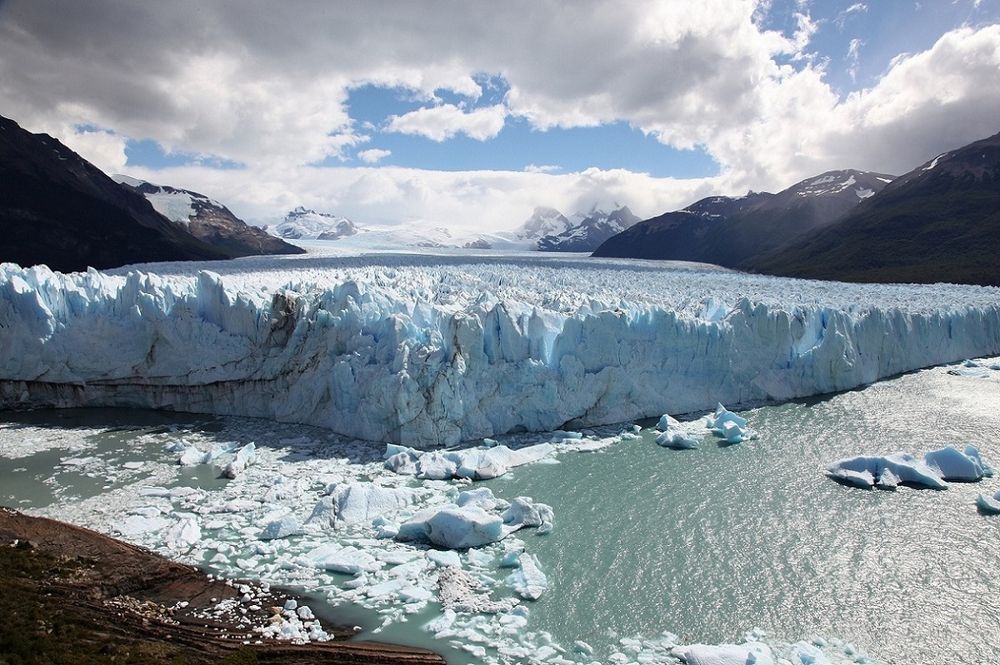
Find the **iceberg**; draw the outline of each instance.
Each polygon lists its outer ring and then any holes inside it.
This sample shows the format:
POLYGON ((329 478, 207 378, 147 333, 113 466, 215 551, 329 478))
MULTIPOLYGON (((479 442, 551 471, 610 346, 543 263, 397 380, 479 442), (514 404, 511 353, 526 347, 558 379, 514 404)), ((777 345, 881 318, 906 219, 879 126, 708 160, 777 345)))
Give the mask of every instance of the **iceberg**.
POLYGON ((488 512, 476 505, 459 506, 453 504, 439 508, 429 509, 419 512, 412 518, 401 525, 397 539, 404 540, 423 540, 448 549, 464 549, 486 545, 501 540, 504 536, 503 522, 500 516, 488 512))
POLYGON ((983 514, 992 515, 1000 515, 1000 491, 991 496, 982 494, 977 495, 976 505, 983 514))
POLYGON ((268 523, 261 532, 259 536, 260 540, 275 540, 284 538, 301 532, 301 522, 292 514, 290 513, 268 523))
POLYGON ((714 414, 707 418, 707 424, 713 433, 725 439, 727 443, 734 444, 741 443, 750 439, 755 438, 756 434, 748 428, 748 420, 726 409, 720 402, 714 414))
POLYGON ((898 453, 886 456, 860 456, 842 459, 828 466, 827 475, 834 479, 859 487, 872 487, 876 485, 883 485, 894 488, 899 482, 908 483, 921 487, 935 489, 947 489, 947 485, 935 470, 909 453, 898 453))
POLYGON ((540 502, 536 503, 530 497, 517 497, 510 503, 510 507, 502 514, 504 524, 518 528, 525 527, 537 527, 537 532, 542 534, 551 532, 554 527, 554 512, 551 506, 540 502))
POLYGON ((320 526, 335 527, 341 524, 371 524, 376 518, 397 514, 411 507, 419 498, 419 493, 414 489, 385 487, 371 482, 353 482, 335 485, 329 488, 329 493, 317 502, 307 523, 320 526))
POLYGON ((428 449, 519 431, 547 432, 571 425, 574 429, 710 408, 719 400, 732 403, 776 401, 849 389, 913 369, 1000 353, 1000 290, 958 285, 837 285, 734 273, 630 267, 596 260, 555 264, 537 257, 306 257, 301 259, 264 257, 225 263, 155 264, 105 272, 61 273, 0 263, 0 409, 33 407, 126 406, 257 417, 322 426, 349 437, 428 449), (727 313, 725 317, 703 317, 707 302, 727 313))
POLYGON ((969 446, 964 453, 950 446, 929 452, 925 455, 924 462, 929 467, 944 480, 949 481, 974 482, 982 479, 987 473, 982 461, 976 448, 969 446))
POLYGON ((774 665, 774 660, 771 650, 765 643, 750 643, 742 645, 714 645, 696 644, 678 648, 679 654, 687 665, 774 665))
POLYGON ((522 553, 518 558, 518 564, 517 569, 507 577, 507 583, 521 598, 529 600, 537 600, 547 590, 548 584, 546 577, 542 571, 536 557, 530 554, 522 553))
POLYGON ((400 525, 396 540, 427 542, 446 549, 464 549, 480 547, 496 542, 525 527, 537 527, 538 533, 546 533, 553 528, 554 517, 552 508, 546 504, 538 503, 527 497, 518 497, 510 504, 494 497, 491 490, 486 487, 460 493, 457 503, 425 508, 400 525), (497 510, 505 510, 501 515, 497 510))
POLYGON ((506 474, 510 469, 539 461, 551 455, 555 449, 551 443, 544 443, 516 449, 512 449, 504 445, 488 445, 451 451, 421 451, 389 443, 384 456, 386 468, 400 475, 416 475, 421 478, 435 480, 446 480, 456 478, 466 478, 476 480, 492 479, 506 474))
POLYGON ((255 444, 251 442, 240 448, 236 453, 233 460, 229 462, 222 472, 222 476, 227 478, 234 479, 240 475, 247 467, 256 461, 256 449, 255 444))

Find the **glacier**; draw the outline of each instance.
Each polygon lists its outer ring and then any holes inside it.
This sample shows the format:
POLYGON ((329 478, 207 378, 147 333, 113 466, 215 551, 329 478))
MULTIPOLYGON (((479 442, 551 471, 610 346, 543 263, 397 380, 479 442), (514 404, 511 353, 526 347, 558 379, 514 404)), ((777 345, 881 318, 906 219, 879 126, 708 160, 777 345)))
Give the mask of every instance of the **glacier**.
POLYGON ((630 261, 512 256, 445 256, 263 257, 226 262, 134 266, 116 271, 61 274, 42 268, 0 264, 0 408, 122 406, 269 418, 284 422, 317 425, 346 436, 425 449, 514 432, 584 427, 709 409, 719 401, 740 406, 851 389, 904 371, 1000 352, 1000 289, 973 286, 835 284, 630 261))

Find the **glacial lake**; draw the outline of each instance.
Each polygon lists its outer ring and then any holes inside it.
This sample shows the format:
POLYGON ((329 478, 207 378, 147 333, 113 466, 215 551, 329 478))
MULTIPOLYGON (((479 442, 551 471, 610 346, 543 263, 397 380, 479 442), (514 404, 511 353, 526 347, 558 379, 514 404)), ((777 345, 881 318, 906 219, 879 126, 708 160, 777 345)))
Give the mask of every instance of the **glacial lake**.
MULTIPOLYGON (((549 589, 539 600, 530 602, 530 630, 548 632, 571 658, 573 641, 582 640, 596 648, 592 660, 606 660, 618 647, 619 638, 675 633, 682 644, 736 642, 757 626, 775 641, 844 640, 884 663, 989 663, 1000 656, 1000 517, 981 516, 975 505, 976 494, 1000 491, 1000 476, 936 491, 902 487, 893 492, 845 487, 823 476, 824 465, 845 456, 903 451, 919 454, 944 446, 978 446, 985 461, 1000 469, 1000 372, 958 377, 938 367, 890 379, 857 391, 744 411, 758 438, 731 446, 707 436, 697 450, 671 450, 655 445, 654 422, 644 422, 640 438, 622 441, 595 452, 560 453, 557 464, 533 464, 483 484, 500 497, 528 496, 553 506, 557 524, 552 534, 517 533, 548 575, 549 589)), ((127 462, 168 461, 161 445, 141 436, 161 430, 213 432, 225 418, 112 409, 0 414, 0 502, 27 511, 100 526, 96 509, 67 507, 127 484, 147 481, 142 467, 120 477, 114 470, 127 462), (104 475, 79 473, 61 458, 102 459, 104 475), (21 434, 36 438, 51 435, 59 444, 21 445, 13 457, 13 442, 21 434)), ((475 660, 427 634, 421 627, 440 613, 434 605, 364 637, 428 647, 458 664, 475 660)), ((212 490, 226 483, 205 471, 183 469, 169 482, 212 490)), ((373 629, 382 617, 370 609, 344 607, 324 611, 373 629)), ((277 438, 298 436, 302 427, 257 422, 277 438)), ((312 594, 316 608, 324 595, 312 594)))

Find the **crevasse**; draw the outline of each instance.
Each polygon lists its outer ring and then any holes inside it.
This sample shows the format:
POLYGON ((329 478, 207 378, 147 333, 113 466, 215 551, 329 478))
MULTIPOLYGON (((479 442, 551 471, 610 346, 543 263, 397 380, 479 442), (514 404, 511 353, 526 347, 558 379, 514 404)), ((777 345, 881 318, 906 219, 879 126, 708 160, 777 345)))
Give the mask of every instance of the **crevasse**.
POLYGON ((720 402, 732 405, 793 398, 853 388, 907 370, 1000 352, 1000 290, 981 287, 829 284, 696 270, 672 270, 603 262, 393 257, 371 263, 353 261, 211 264, 224 275, 190 266, 162 273, 62 273, 0 265, 0 408, 92 406, 126 406, 261 417, 322 426, 351 437, 426 447, 523 430, 546 431, 706 409, 720 402))

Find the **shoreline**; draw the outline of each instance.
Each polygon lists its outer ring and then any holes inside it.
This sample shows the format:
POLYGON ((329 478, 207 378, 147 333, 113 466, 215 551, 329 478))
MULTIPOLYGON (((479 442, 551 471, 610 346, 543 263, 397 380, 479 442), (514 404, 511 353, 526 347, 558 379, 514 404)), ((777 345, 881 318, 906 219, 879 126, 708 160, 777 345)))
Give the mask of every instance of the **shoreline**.
POLYGON ((298 644, 290 641, 264 638, 254 629, 278 622, 276 609, 299 597, 283 590, 262 588, 259 584, 215 579, 194 567, 176 563, 146 550, 81 527, 0 507, 0 581, 5 589, 0 605, 8 618, 0 627, 0 643, 13 653, 47 656, 57 663, 92 663, 114 661, 151 663, 309 664, 314 663, 375 664, 396 663, 417 665, 445 663, 441 656, 423 649, 352 640, 353 630, 317 619, 331 640, 298 644), (248 594, 253 600, 241 602, 248 594))

